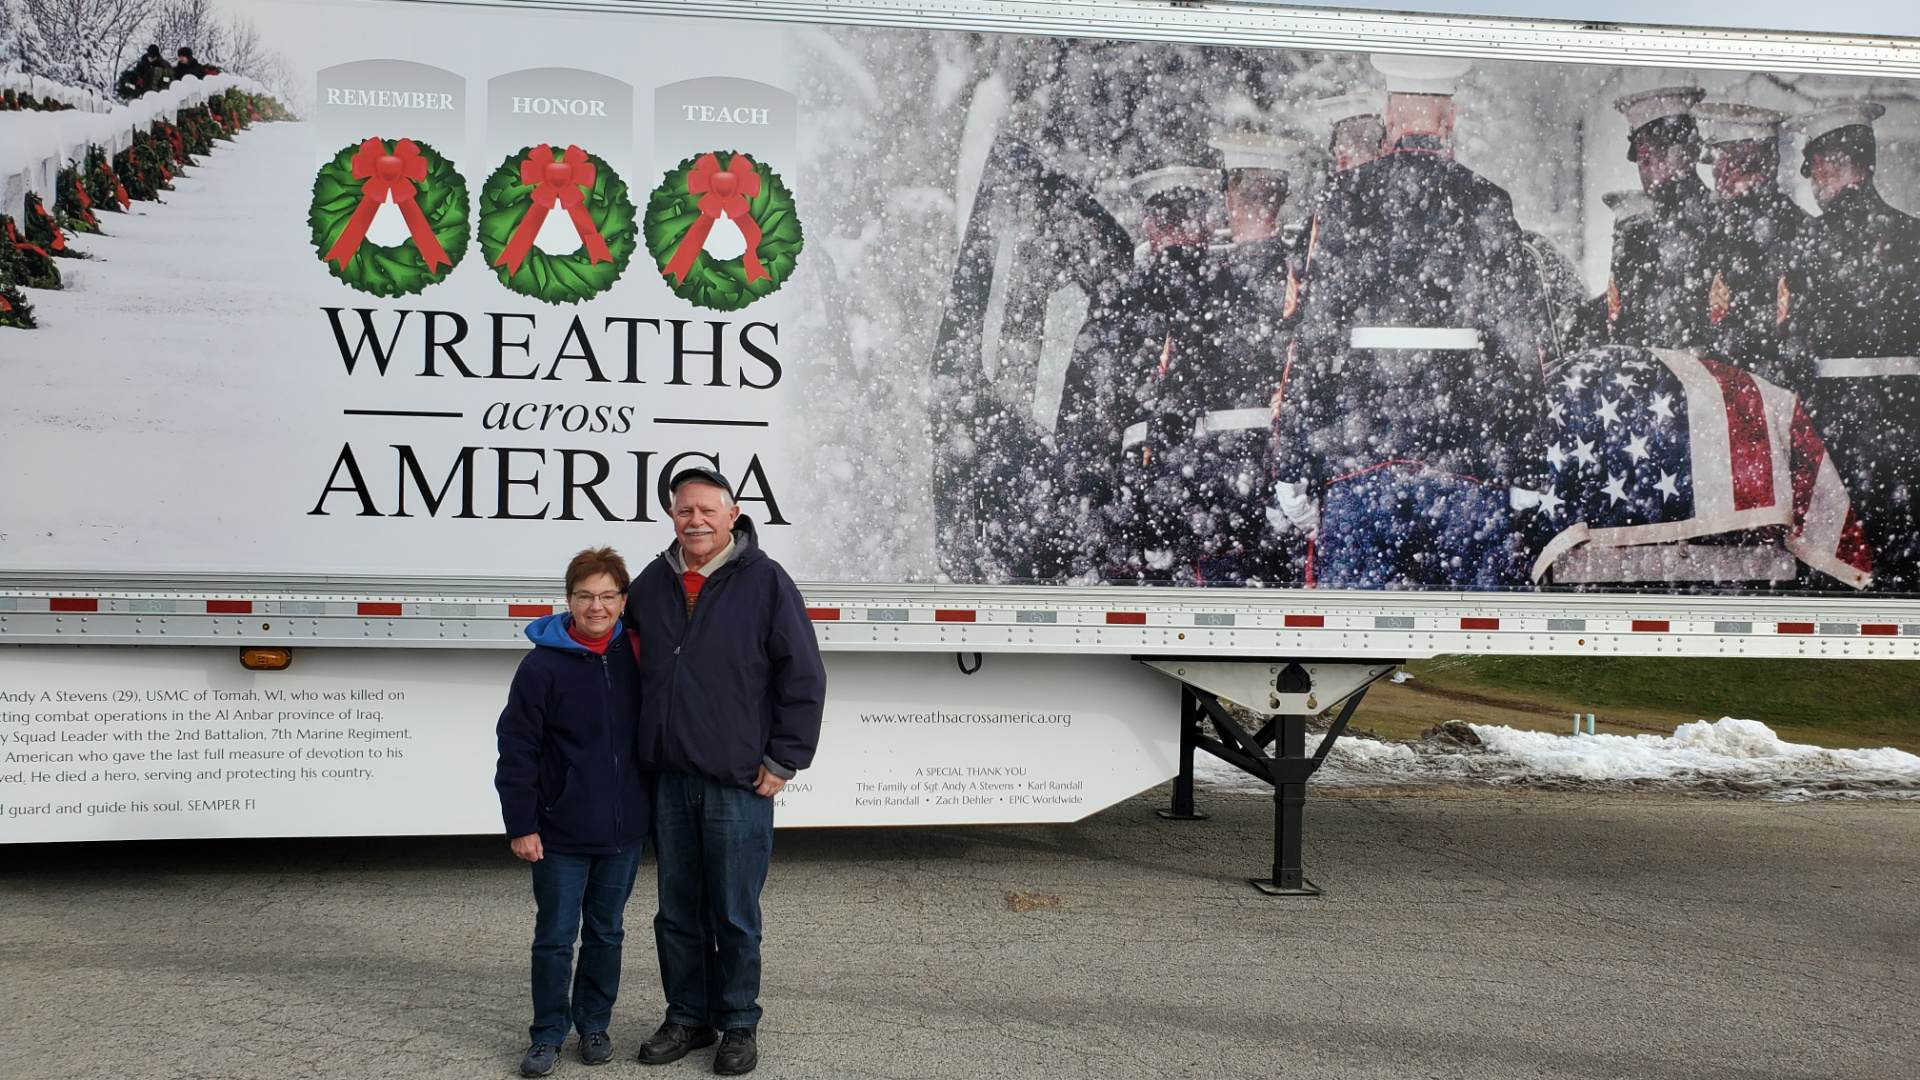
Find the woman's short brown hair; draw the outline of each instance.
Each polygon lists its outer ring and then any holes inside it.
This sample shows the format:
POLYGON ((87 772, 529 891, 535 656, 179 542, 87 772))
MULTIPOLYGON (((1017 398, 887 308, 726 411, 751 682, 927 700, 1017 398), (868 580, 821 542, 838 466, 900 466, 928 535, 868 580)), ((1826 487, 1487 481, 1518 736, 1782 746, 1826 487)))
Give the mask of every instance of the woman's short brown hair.
POLYGON ((612 576, 619 590, 624 593, 630 585, 629 572, 622 556, 612 547, 584 549, 571 559, 566 572, 565 583, 566 592, 570 595, 579 582, 603 573, 612 576))

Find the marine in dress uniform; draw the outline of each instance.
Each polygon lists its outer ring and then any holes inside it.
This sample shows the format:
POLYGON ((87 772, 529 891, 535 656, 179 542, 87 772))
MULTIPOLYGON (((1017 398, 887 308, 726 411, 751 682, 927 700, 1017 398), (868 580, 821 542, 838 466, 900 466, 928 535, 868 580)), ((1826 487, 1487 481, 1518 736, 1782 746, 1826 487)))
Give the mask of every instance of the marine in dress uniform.
POLYGON ((1295 281, 1294 244, 1283 226, 1295 178, 1304 175, 1307 147, 1295 139, 1262 132, 1219 134, 1209 142, 1222 156, 1228 243, 1215 246, 1220 317, 1217 339, 1202 356, 1217 359, 1210 371, 1199 365, 1187 372, 1175 410, 1194 415, 1192 428, 1172 434, 1176 441, 1159 449, 1158 468, 1184 478, 1187 533, 1173 537, 1174 564, 1198 583, 1297 583, 1305 553, 1297 538, 1283 535, 1268 514, 1270 408, 1294 322, 1285 299, 1290 281, 1295 281))
POLYGON ((1784 388, 1804 393, 1812 375, 1810 364, 1789 333, 1789 320, 1796 294, 1804 287, 1801 272, 1813 219, 1779 188, 1779 131, 1787 114, 1740 103, 1706 102, 1693 110, 1711 158, 1717 201, 1704 265, 1710 275, 1706 299, 1707 345, 1711 351, 1784 388))
POLYGON ((1376 90, 1362 90, 1317 100, 1306 105, 1309 123, 1328 132, 1325 173, 1312 201, 1313 213, 1309 227, 1296 235, 1292 262, 1294 274, 1289 281, 1283 310, 1289 319, 1295 318, 1302 303, 1306 257, 1313 241, 1311 224, 1333 199, 1350 187, 1356 170, 1384 154, 1385 125, 1380 112, 1383 95, 1376 90))
POLYGON ((1112 580, 1186 580, 1192 567, 1177 568, 1175 550, 1195 532, 1186 480, 1167 465, 1166 455, 1189 441, 1221 366, 1220 344, 1223 310, 1219 263, 1208 247, 1213 224, 1219 218, 1221 173, 1214 169, 1176 165, 1135 176, 1129 187, 1143 205, 1141 257, 1124 282, 1083 329, 1070 372, 1084 373, 1064 387, 1059 436, 1086 471, 1079 481, 1102 517, 1096 530, 1100 546, 1091 569, 1112 580), (1095 378, 1106 380, 1112 392, 1104 404, 1095 378))
POLYGON ((1885 111, 1877 102, 1839 102, 1794 119, 1790 126, 1805 138, 1802 168, 1822 212, 1812 229, 1806 275, 1806 296, 1790 317, 1811 353, 1816 373, 1809 395, 1815 420, 1840 470, 1874 555, 1875 590, 1920 593, 1920 540, 1915 537, 1915 500, 1920 491, 1920 319, 1920 220, 1889 205, 1874 187, 1877 147, 1873 124, 1885 111))
POLYGON ((1675 348, 1692 348, 1706 344, 1707 296, 1711 274, 1705 270, 1706 249, 1714 222, 1713 194, 1696 172, 1701 147, 1692 108, 1704 97, 1704 91, 1691 87, 1667 87, 1625 95, 1614 106, 1627 117, 1630 129, 1628 156, 1638 167, 1642 188, 1654 203, 1650 212, 1628 219, 1617 219, 1613 238, 1610 279, 1605 295, 1610 343, 1675 348))
POLYGON ((1453 86, 1470 62, 1437 58, 1376 56, 1372 62, 1388 79, 1386 155, 1359 168, 1316 218, 1300 327, 1275 412, 1275 505, 1291 522, 1314 535, 1314 583, 1325 587, 1497 589, 1526 583, 1525 517, 1544 462, 1543 365, 1550 337, 1541 283, 1504 189, 1452 160, 1453 86))

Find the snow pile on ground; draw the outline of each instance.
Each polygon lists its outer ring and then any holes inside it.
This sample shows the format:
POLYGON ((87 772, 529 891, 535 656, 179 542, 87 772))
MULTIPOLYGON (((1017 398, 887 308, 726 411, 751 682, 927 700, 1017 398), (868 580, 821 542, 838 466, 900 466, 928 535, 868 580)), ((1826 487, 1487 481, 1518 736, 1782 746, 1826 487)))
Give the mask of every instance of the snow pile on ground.
MULTIPOLYGON (((1840 796, 1920 799, 1920 756, 1893 749, 1830 749, 1785 741, 1763 723, 1734 717, 1681 725, 1672 735, 1564 735, 1491 725, 1465 725, 1481 745, 1463 745, 1459 740, 1431 738, 1410 744, 1349 737, 1338 741, 1313 782, 1333 786, 1421 785, 1462 783, 1563 788, 1732 792, 1787 799, 1840 796)), ((1254 779, 1202 754, 1196 757, 1196 774, 1211 786, 1235 789, 1265 789, 1254 779)))

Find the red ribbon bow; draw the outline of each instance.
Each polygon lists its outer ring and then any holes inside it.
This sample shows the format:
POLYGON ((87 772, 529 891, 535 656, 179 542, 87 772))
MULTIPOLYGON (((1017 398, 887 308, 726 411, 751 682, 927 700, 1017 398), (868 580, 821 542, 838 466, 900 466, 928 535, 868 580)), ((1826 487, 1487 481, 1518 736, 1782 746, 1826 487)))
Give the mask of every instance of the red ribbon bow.
POLYGON ((123 212, 130 206, 130 198, 123 184, 115 171, 107 163, 101 162, 100 171, 112 182, 115 199, 123 212))
POLYGON ((390 153, 382 139, 368 138, 352 158, 351 174, 362 182, 362 198, 339 237, 325 258, 344 268, 358 250, 381 204, 391 197, 401 213, 430 274, 451 263, 416 200, 418 183, 425 180, 429 165, 416 144, 408 139, 397 140, 390 153))
POLYGON ((46 208, 43 204, 36 202, 34 209, 45 220, 52 233, 51 250, 56 253, 63 252, 67 249, 64 233, 60 228, 57 220, 46 208))
POLYGON ((12 221, 8 220, 6 224, 7 241, 17 250, 34 252, 45 258, 52 258, 47 250, 32 242, 24 239, 18 234, 12 221))
POLYGON ((532 148, 520 164, 520 183, 533 187, 530 197, 533 204, 493 265, 506 265, 510 276, 517 273, 531 249, 548 212, 558 205, 566 210, 588 253, 590 263, 612 262, 613 256, 585 206, 586 194, 597 181, 597 169, 580 147, 570 144, 563 154, 557 153, 546 143, 532 148))
POLYGON ((699 158, 688 175, 687 186, 689 193, 701 196, 697 205, 699 216, 682 239, 664 272, 674 278, 676 284, 683 283, 713 226, 723 214, 734 222, 745 238, 746 248, 743 258, 748 283, 770 276, 759 260, 757 252, 763 232, 751 215, 748 199, 760 193, 760 178, 752 161, 744 154, 734 154, 727 167, 722 169, 715 154, 707 153, 699 158))
POLYGON ((92 211, 92 202, 77 174, 73 181, 75 193, 81 209, 81 219, 90 225, 98 226, 98 220, 92 211))

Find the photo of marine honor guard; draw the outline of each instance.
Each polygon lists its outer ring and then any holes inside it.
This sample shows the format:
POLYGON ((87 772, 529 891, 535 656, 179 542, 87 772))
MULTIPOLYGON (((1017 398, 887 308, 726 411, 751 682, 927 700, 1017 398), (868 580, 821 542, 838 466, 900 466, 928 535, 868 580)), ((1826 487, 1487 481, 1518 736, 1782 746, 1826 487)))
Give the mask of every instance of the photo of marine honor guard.
MULTIPOLYGON (((1442 57, 1287 55, 1299 85, 1271 81, 1264 101, 1234 90, 1262 55, 1242 51, 1217 73, 1168 63, 1168 83, 1133 102, 1130 125, 1087 142, 1061 113, 997 138, 993 155, 1030 154, 1053 194, 1030 205, 981 185, 967 235, 1017 237, 1011 263, 975 243, 956 277, 950 311, 988 310, 1033 280, 1057 291, 1021 303, 1054 321, 1083 290, 1085 313, 1069 326, 982 318, 984 383, 1008 386, 1007 356, 1056 353, 1057 399, 998 404, 962 465, 1004 492, 1028 491, 1038 528, 1026 545, 977 529, 981 567, 1035 566, 1041 579, 1161 585, 1469 590, 1666 588, 1705 592, 1865 590, 1920 594, 1920 556, 1911 503, 1920 475, 1909 448, 1920 427, 1920 225, 1900 207, 1917 194, 1907 169, 1887 188, 1882 104, 1826 98, 1827 84, 1621 70, 1590 81, 1594 94, 1560 100, 1526 81, 1525 68, 1442 57), (1538 160, 1528 140, 1565 140, 1577 162, 1538 160), (1215 93, 1157 109, 1157 92, 1215 93)), ((1895 151, 1911 156, 1920 95, 1906 95, 1895 151)), ((943 330, 944 363, 965 370, 972 338, 943 330)))

